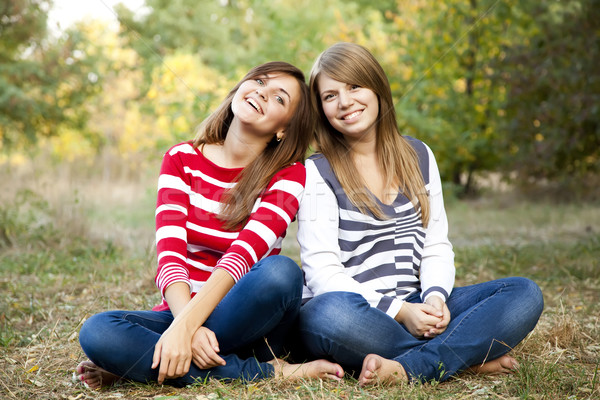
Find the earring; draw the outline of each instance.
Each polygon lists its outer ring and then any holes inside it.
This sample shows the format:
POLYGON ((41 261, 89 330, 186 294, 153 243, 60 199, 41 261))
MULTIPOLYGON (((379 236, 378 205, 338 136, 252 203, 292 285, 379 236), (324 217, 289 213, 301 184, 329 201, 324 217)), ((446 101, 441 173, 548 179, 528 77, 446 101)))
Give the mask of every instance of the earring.
POLYGON ((277 137, 276 141, 277 139, 277 142, 281 142, 282 138, 281 137, 277 137))

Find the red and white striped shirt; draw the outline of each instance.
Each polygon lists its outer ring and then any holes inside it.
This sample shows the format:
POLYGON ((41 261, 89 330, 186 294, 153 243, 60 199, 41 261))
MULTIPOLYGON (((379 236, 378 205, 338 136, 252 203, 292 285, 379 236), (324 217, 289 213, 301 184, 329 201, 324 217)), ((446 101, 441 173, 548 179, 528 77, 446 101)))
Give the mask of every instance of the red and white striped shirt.
POLYGON ((237 282, 258 261, 269 255, 279 254, 282 240, 290 223, 295 217, 304 188, 306 175, 304 165, 296 163, 277 172, 256 202, 246 226, 236 231, 223 230, 223 222, 216 217, 224 205, 220 200, 224 192, 235 185, 234 180, 243 168, 228 169, 218 166, 209 160, 189 143, 182 143, 171 148, 164 156, 159 178, 156 214, 156 241, 158 260, 158 267, 155 281, 163 296, 163 302, 152 309, 157 311, 170 309, 164 298, 165 288, 176 282, 186 282, 190 287, 190 293, 194 296, 216 268, 224 268, 237 282))

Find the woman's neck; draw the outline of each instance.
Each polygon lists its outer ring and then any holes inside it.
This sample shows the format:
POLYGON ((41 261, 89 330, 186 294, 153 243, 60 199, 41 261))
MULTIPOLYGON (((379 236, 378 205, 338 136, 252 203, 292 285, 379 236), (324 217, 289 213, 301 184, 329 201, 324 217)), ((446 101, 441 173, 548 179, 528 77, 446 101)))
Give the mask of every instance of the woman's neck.
POLYGON ((245 133, 244 131, 232 124, 229 129, 223 145, 206 145, 203 151, 204 155, 210 160, 221 167, 228 168, 244 168, 250 164, 263 152, 267 145, 265 138, 261 138, 254 135, 245 133))
POLYGON ((349 141, 350 148, 354 159, 361 158, 368 158, 376 160, 377 156, 376 140, 375 135, 370 135, 368 136, 364 136, 357 140, 353 141, 349 141))

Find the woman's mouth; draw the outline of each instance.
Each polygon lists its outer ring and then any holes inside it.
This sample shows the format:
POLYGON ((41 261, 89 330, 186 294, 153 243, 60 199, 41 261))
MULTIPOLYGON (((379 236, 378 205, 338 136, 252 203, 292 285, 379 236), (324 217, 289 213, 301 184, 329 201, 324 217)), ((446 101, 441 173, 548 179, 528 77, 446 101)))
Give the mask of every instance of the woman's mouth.
POLYGON ((345 115, 340 119, 344 120, 350 120, 358 116, 362 113, 363 110, 358 110, 346 115, 345 115))
POLYGON ((248 104, 250 104, 255 110, 261 114, 263 113, 262 110, 262 109, 258 103, 253 99, 251 98, 247 98, 246 100, 248 104))

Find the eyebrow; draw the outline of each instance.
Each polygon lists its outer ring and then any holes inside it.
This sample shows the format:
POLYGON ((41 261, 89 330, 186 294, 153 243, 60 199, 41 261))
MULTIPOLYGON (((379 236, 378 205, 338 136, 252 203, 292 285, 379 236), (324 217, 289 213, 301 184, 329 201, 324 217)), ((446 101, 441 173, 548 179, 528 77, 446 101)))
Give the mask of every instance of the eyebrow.
POLYGON ((278 90, 283 93, 288 97, 288 101, 291 102, 291 97, 288 92, 284 89, 283 88, 279 88, 278 90))
MULTIPOLYGON (((284 89, 281 87, 277 89, 280 93, 281 92, 287 96, 288 97, 288 101, 291 102, 291 97, 289 93, 284 89)), ((273 79, 273 76, 268 74, 265 74, 264 77, 265 79, 269 80, 273 79)))

